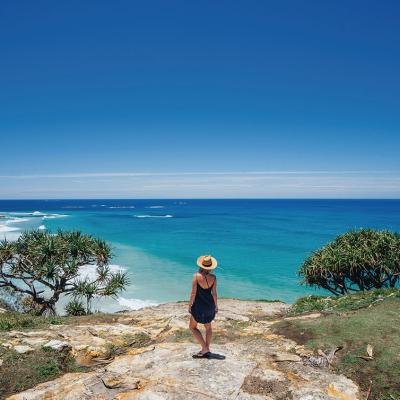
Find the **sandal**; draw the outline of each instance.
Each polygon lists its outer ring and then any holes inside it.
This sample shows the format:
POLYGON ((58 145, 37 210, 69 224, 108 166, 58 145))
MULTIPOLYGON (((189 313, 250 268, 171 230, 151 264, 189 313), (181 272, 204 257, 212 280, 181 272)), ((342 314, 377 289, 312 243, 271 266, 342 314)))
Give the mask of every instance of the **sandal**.
POLYGON ((210 352, 202 353, 201 351, 198 353, 191 356, 196 359, 205 358, 209 358, 210 352))

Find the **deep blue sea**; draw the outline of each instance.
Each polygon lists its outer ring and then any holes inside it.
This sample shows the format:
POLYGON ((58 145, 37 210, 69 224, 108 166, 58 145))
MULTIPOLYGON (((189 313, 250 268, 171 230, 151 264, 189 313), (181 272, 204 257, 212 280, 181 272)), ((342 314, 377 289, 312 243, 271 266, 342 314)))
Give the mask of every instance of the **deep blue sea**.
POLYGON ((128 271, 132 284, 115 305, 108 302, 105 306, 111 310, 128 307, 135 308, 147 304, 186 299, 189 294, 192 273, 197 270, 195 262, 200 254, 211 254, 218 259, 219 265, 216 271, 218 278, 218 291, 220 296, 248 299, 279 299, 290 302, 303 295, 313 293, 323 293, 301 285, 297 272, 304 259, 313 251, 347 230, 364 227, 400 231, 400 200, 45 200, 35 200, 7 201, 0 201, 0 235, 13 240, 25 229, 40 228, 54 232, 58 229, 78 229, 107 240, 113 245, 115 255, 111 263, 128 271))

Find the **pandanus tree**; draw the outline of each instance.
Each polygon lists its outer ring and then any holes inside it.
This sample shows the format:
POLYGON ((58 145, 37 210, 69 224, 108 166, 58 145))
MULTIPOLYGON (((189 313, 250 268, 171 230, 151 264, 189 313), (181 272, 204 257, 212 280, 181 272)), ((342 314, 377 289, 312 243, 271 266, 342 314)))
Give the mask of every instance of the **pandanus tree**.
POLYGON ((116 297, 128 284, 127 274, 119 271, 113 273, 107 265, 112 255, 110 246, 104 241, 78 231, 67 232, 59 230, 56 234, 40 231, 31 231, 23 234, 15 241, 4 240, 0 242, 0 286, 25 297, 33 303, 36 314, 43 315, 56 313, 55 305, 62 295, 69 295, 76 301, 82 298, 86 299, 86 312, 90 312, 91 299, 96 296, 116 297), (85 278, 80 277, 81 267, 95 265, 96 274, 86 274, 85 278))
POLYGON ((399 283, 400 269, 400 234, 386 230, 380 231, 369 229, 353 230, 338 237, 333 241, 315 252, 304 262, 299 271, 299 275, 303 277, 303 283, 308 285, 321 287, 336 295, 342 295, 357 291, 364 291, 376 288, 396 287, 399 283))

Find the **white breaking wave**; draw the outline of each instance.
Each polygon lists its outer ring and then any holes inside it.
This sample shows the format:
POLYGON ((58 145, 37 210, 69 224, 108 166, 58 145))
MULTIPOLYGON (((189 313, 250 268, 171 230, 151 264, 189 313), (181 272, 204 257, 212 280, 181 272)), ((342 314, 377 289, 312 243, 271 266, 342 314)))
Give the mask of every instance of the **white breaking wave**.
POLYGON ((119 304, 120 305, 128 308, 131 310, 137 310, 142 308, 154 306, 158 305, 158 303, 156 303, 150 300, 132 299, 133 298, 129 299, 123 297, 119 297, 117 300, 119 304))
POLYGON ((136 207, 134 206, 111 206, 107 208, 114 209, 133 209, 136 207))
POLYGON ((60 218, 68 217, 68 215, 62 214, 47 214, 42 217, 43 220, 49 219, 53 219, 60 218))
POLYGON ((29 216, 38 215, 31 212, 10 212, 7 214, 14 216, 29 216))
POLYGON ((0 233, 11 232, 15 231, 19 231, 19 228, 15 227, 12 227, 4 225, 0 225, 0 233))
POLYGON ((154 209, 161 209, 165 208, 165 206, 157 205, 153 206, 150 206, 145 208, 154 209))
MULTIPOLYGON (((68 217, 68 215, 64 214, 55 214, 57 213, 51 214, 52 213, 47 214, 39 211, 36 211, 32 212, 10 212, 9 215, 12 216, 27 216, 38 217, 42 217, 42 219, 50 219, 68 217)), ((29 220, 27 219, 19 218, 15 218, 15 221, 12 222, 24 222, 29 220)))
POLYGON ((166 215, 134 215, 135 218, 173 218, 173 215, 168 214, 166 215))
POLYGON ((7 224, 13 223, 11 224, 18 223, 27 222, 31 220, 28 218, 14 218, 9 220, 7 220, 6 223, 7 224))
POLYGON ((46 226, 45 225, 41 225, 37 228, 40 230, 46 230, 46 226))

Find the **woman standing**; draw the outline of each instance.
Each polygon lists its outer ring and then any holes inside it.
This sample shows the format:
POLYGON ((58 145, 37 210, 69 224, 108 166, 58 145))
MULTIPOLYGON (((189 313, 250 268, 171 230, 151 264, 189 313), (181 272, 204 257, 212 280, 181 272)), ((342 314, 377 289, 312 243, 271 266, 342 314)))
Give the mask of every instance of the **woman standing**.
POLYGON ((192 284, 192 289, 189 304, 189 312, 191 315, 189 327, 194 336, 201 346, 200 352, 192 356, 195 358, 207 358, 210 354, 210 347, 212 335, 212 330, 211 323, 215 317, 215 315, 218 311, 216 286, 217 284, 215 275, 209 272, 217 267, 217 260, 210 255, 200 256, 197 260, 197 265, 201 268, 193 275, 192 284), (204 338, 197 326, 198 323, 204 324, 206 331, 206 337, 204 338))

